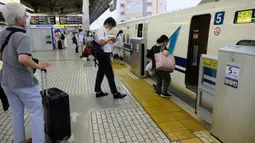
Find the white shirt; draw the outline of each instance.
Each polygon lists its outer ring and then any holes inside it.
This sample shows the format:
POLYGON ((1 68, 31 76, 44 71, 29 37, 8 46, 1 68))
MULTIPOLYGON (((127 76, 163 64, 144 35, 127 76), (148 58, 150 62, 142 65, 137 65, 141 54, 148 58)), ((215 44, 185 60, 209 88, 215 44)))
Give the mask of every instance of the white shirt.
POLYGON ((83 43, 84 41, 84 34, 82 33, 78 33, 77 36, 77 40, 79 43, 83 43))
MULTIPOLYGON (((107 40, 109 37, 107 29, 103 26, 104 27, 99 28, 96 33, 96 40, 95 40, 98 44, 100 40, 107 40)), ((103 49, 105 53, 111 53, 112 51, 112 44, 107 43, 107 45, 106 43, 103 47, 102 45, 102 49, 103 49)))
POLYGON ((120 34, 117 38, 116 46, 122 47, 124 45, 123 38, 120 34))

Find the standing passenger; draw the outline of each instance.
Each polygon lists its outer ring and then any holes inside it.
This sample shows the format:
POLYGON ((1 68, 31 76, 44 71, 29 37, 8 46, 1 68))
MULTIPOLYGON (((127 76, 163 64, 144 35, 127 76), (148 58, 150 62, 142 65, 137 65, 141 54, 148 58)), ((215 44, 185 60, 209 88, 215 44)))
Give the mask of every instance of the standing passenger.
POLYGON ((92 42, 94 40, 91 32, 89 31, 88 30, 86 37, 85 36, 85 41, 87 44, 91 44, 89 43, 92 42))
POLYGON ((66 31, 63 31, 64 37, 64 43, 63 41, 64 45, 63 43, 64 47, 64 48, 68 48, 68 43, 67 38, 68 40, 66 31))
POLYGON ((116 36, 117 40, 115 44, 114 43, 115 47, 114 45, 115 50, 114 48, 114 53, 118 55, 114 57, 118 57, 120 60, 120 64, 124 64, 123 61, 123 54, 124 56, 123 51, 124 53, 123 48, 124 44, 123 39, 123 32, 121 29, 116 36))
POLYGON ((168 88, 171 81, 170 72, 166 71, 164 71, 156 70, 156 66, 155 57, 154 55, 160 52, 167 52, 168 54, 168 48, 167 50, 166 44, 168 43, 169 39, 166 35, 162 35, 161 37, 157 39, 157 43, 154 47, 153 45, 152 49, 148 52, 147 57, 151 59, 152 59, 152 68, 155 69, 156 77, 156 91, 155 95, 161 95, 163 97, 168 97, 172 96, 168 94, 168 88), (164 80, 163 89, 162 91, 162 83, 164 80))
POLYGON ((83 42, 85 42, 84 38, 85 40, 84 34, 82 29, 79 29, 79 33, 78 33, 76 38, 77 38, 79 48, 81 49, 81 54, 83 51, 83 47, 85 43, 83 42))
POLYGON ((61 35, 62 35, 60 31, 57 33, 58 49, 63 49, 63 43, 62 45, 61 35))
POLYGON ((116 26, 116 21, 111 17, 110 17, 106 19, 103 26, 97 31, 96 36, 96 41, 101 47, 104 53, 98 57, 97 58, 99 65, 97 74, 95 87, 96 97, 100 97, 108 95, 108 93, 106 93, 102 92, 101 87, 102 82, 104 77, 105 74, 106 76, 112 93, 114 98, 123 98, 128 95, 124 94, 122 94, 117 91, 116 85, 114 79, 114 73, 112 68, 110 54, 112 50, 112 45, 116 40, 116 38, 114 37, 109 38, 108 33, 112 28, 116 26))
MULTIPOLYGON (((24 114, 24 107, 30 116, 32 121, 32 135, 33 143, 44 143, 45 139, 44 128, 44 113, 40 91, 38 84, 38 81, 29 68, 38 69, 44 69, 51 66, 51 63, 47 62, 43 62, 37 65, 31 58, 32 50, 32 42, 30 37, 25 33, 20 32, 16 32, 10 37, 9 41, 4 50, 2 48, 0 55, 0 60, 3 61, 3 65, 1 73, 1 82, 3 89, 7 96, 10 106, 12 113, 12 126, 14 141, 14 143, 26 142, 30 141, 25 141, 24 114)), ((1 48, 6 38, 11 32, 8 30, 22 31, 26 31, 25 27, 27 22, 26 9, 24 5, 17 3, 9 3, 1 9, 1 11, 8 25, 8 29, 4 30, 0 32, 0 46, 1 48)))
POLYGON ((78 53, 79 53, 78 48, 78 43, 76 37, 76 33, 74 31, 73 35, 73 39, 72 37, 73 44, 75 45, 75 52, 78 53))

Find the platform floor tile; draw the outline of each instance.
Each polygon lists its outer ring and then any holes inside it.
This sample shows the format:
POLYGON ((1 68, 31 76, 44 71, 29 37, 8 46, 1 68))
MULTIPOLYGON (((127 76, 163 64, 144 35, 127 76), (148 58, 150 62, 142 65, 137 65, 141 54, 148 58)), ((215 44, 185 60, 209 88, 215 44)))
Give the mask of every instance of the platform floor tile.
POLYGON ((136 107, 132 108, 116 109, 110 109, 98 111, 92 111, 90 115, 91 115, 92 126, 93 132, 93 138, 94 142, 99 143, 107 142, 109 143, 113 142, 122 143, 149 143, 171 143, 164 134, 151 119, 144 110, 136 107))
POLYGON ((175 103, 171 100, 163 98, 159 96, 155 96, 153 87, 149 84, 146 80, 133 78, 126 74, 126 71, 130 71, 129 67, 125 67, 114 62, 115 71, 121 79, 126 87, 127 87, 135 98, 145 110, 168 137, 172 141, 179 141, 196 137, 193 131, 202 131, 206 129, 202 124, 194 119, 189 113, 185 111, 181 108, 175 103))
POLYGON ((203 142, 198 138, 191 138, 193 139, 189 139, 181 141, 181 143, 205 143, 203 142))
MULTIPOLYGON (((0 143, 11 143, 13 142, 12 129, 12 123, 11 119, 12 119, 10 108, 7 112, 3 112, 5 111, 3 110, 1 100, 0 102, 0 143)), ((25 112, 24 119, 25 122, 29 121, 28 120, 28 116, 27 112, 25 112)))

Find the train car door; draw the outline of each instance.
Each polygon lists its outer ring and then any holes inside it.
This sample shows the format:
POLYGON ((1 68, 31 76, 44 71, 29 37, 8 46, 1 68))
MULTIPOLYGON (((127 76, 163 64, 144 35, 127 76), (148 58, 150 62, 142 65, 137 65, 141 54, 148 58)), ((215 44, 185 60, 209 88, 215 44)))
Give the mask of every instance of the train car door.
POLYGON ((209 31, 211 16, 212 15, 208 14, 204 15, 194 16, 191 20, 188 49, 186 70, 185 83, 187 88, 195 92, 197 91, 198 83, 199 68, 200 58, 201 54, 206 54, 207 50, 208 39, 209 35, 209 31))

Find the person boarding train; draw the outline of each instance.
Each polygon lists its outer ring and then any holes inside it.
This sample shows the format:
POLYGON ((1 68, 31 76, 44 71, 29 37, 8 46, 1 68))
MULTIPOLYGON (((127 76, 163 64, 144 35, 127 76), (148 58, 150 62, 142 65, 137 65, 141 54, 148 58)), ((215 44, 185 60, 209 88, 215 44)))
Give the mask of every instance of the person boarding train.
POLYGON ((156 80, 156 90, 155 95, 161 95, 163 97, 169 98, 171 96, 168 92, 169 85, 171 81, 170 72, 168 71, 158 70, 156 69, 156 65, 155 54, 162 52, 165 54, 163 55, 168 55, 168 50, 166 46, 169 40, 169 39, 166 35, 162 35, 161 37, 157 39, 157 41, 156 45, 153 46, 151 50, 149 50, 147 54, 147 58, 150 58, 152 61, 152 69, 155 70, 156 80), (163 86, 163 90, 162 91, 162 86, 163 86), (163 82, 163 85, 162 84, 163 82))

